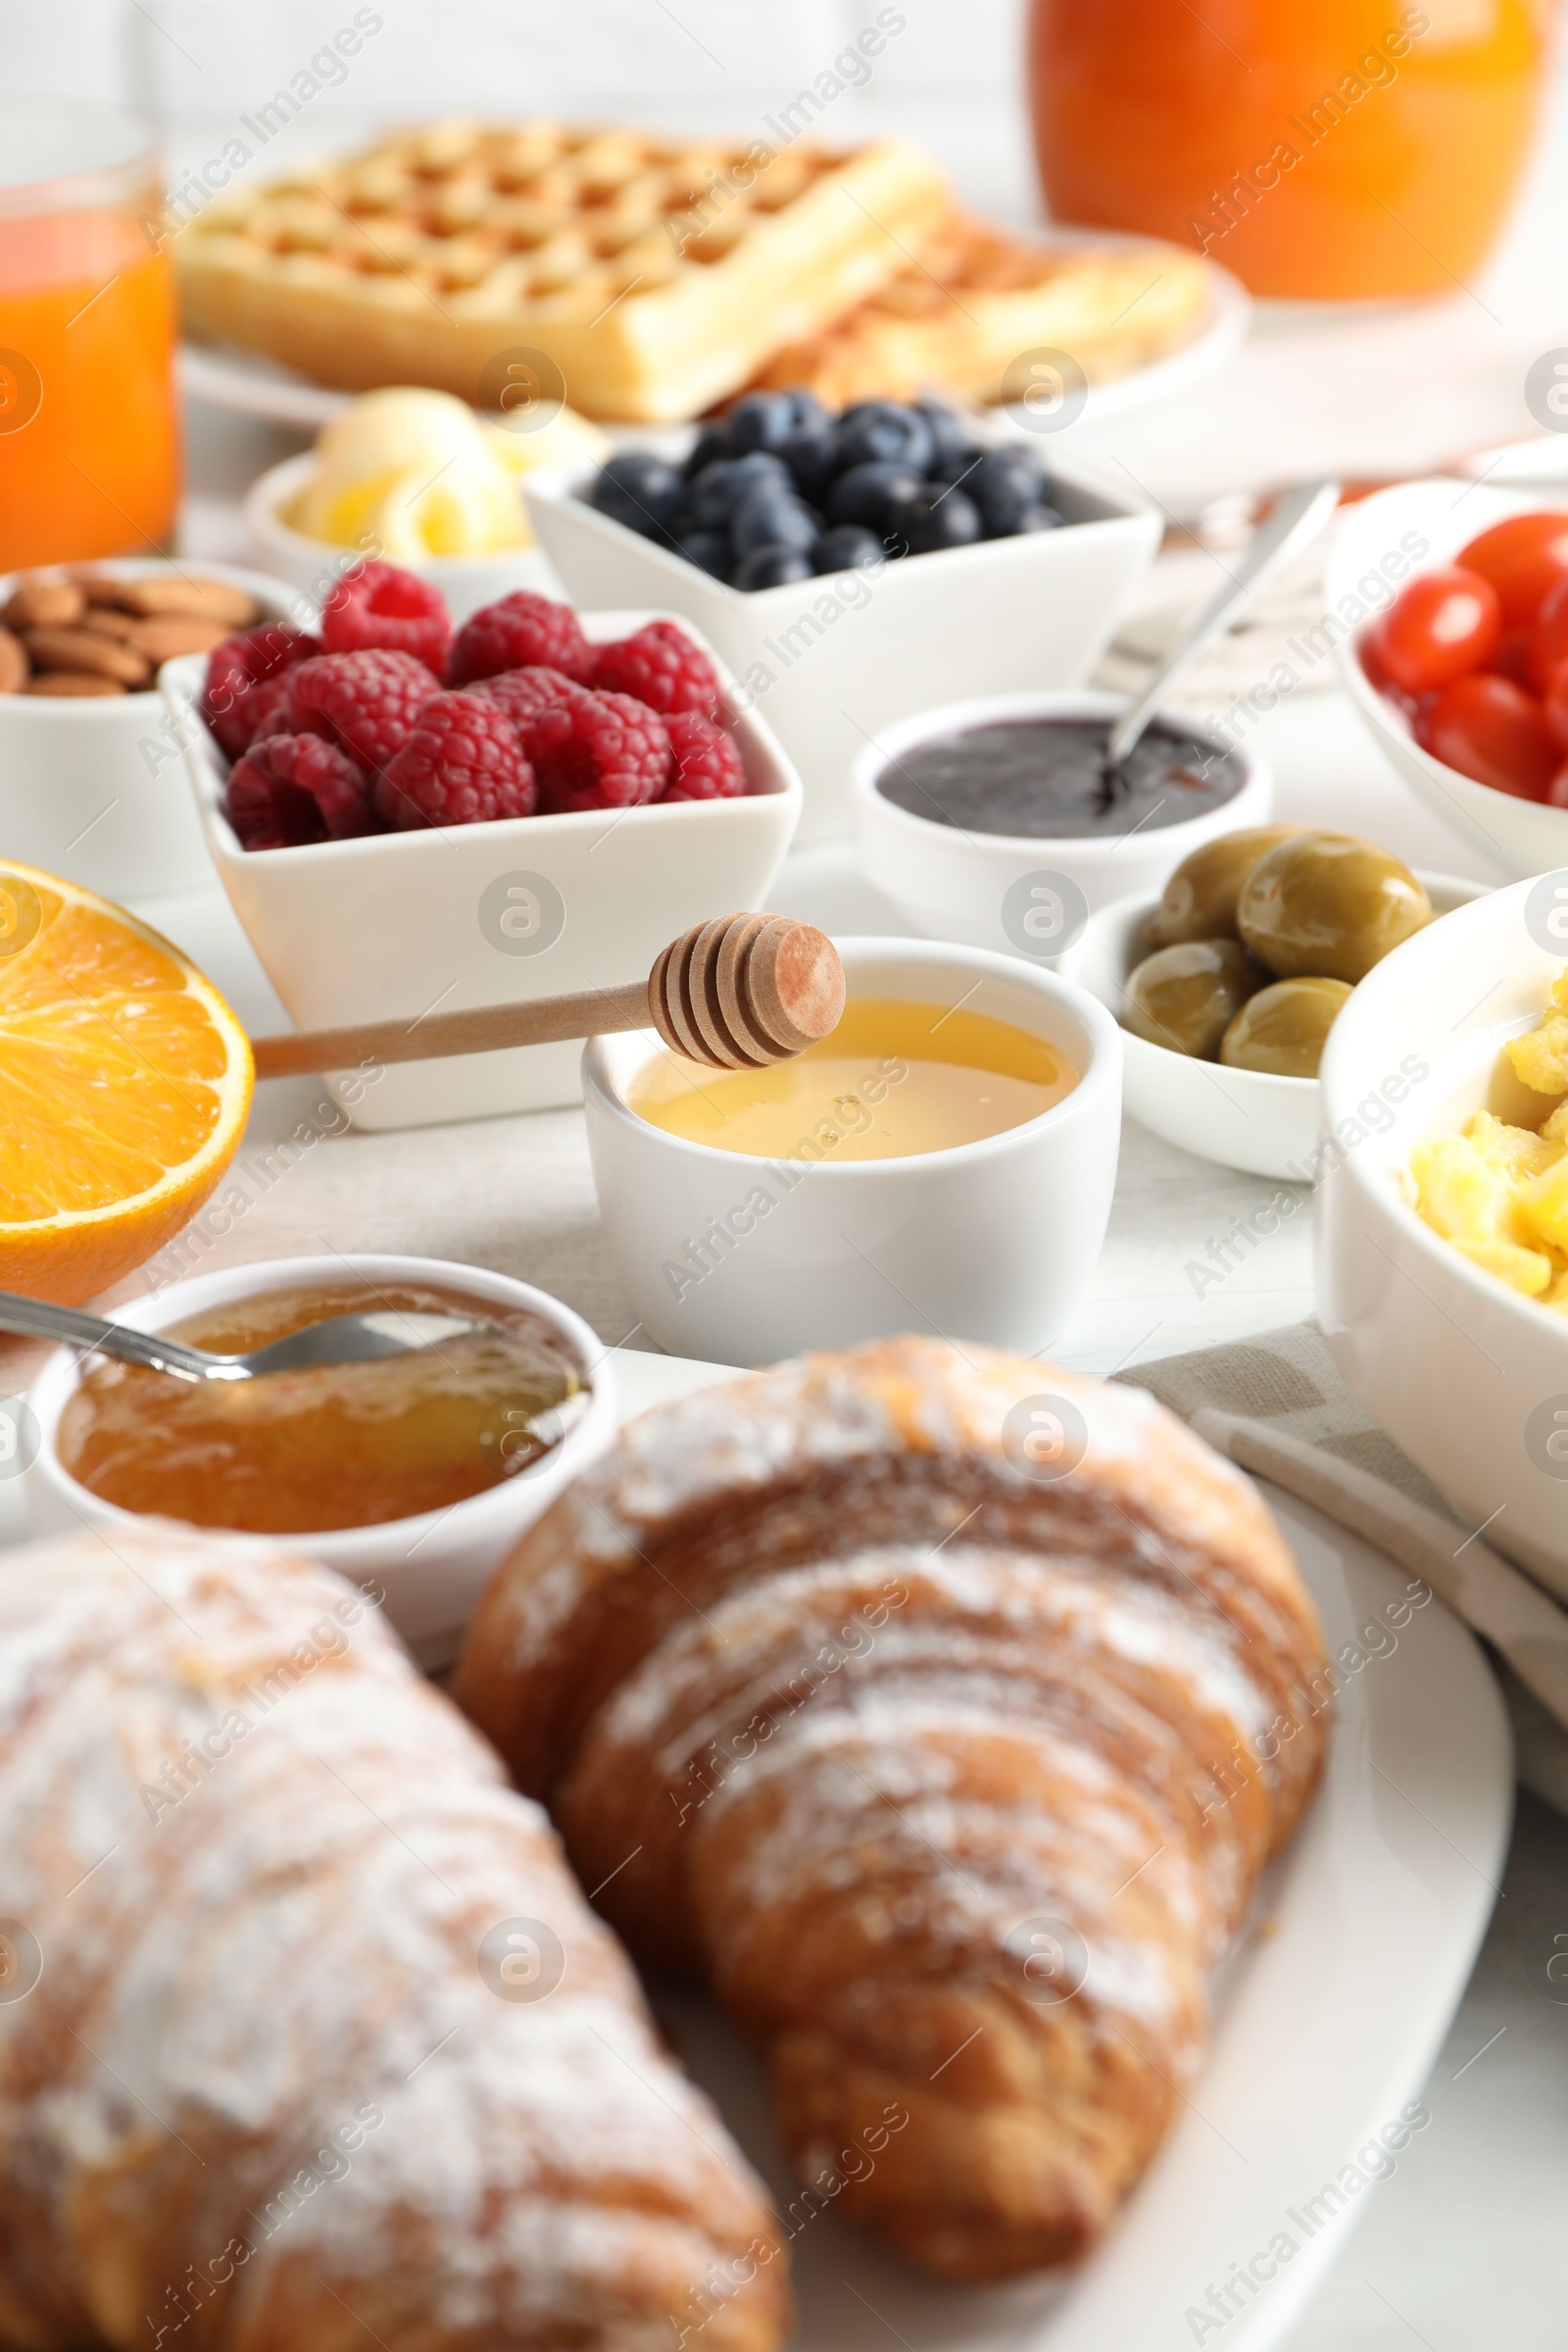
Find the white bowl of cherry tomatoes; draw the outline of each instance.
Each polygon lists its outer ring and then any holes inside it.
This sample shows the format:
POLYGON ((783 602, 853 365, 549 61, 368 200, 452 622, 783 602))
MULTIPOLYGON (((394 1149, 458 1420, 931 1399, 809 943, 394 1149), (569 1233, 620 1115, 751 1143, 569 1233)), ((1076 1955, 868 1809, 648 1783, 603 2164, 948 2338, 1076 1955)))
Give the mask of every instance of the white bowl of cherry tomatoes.
POLYGON ((1568 865, 1568 485, 1560 510, 1544 507, 1541 493, 1435 479, 1383 491, 1344 512, 1329 562, 1325 620, 1347 687, 1381 746, 1428 805, 1498 866, 1519 877, 1568 865))

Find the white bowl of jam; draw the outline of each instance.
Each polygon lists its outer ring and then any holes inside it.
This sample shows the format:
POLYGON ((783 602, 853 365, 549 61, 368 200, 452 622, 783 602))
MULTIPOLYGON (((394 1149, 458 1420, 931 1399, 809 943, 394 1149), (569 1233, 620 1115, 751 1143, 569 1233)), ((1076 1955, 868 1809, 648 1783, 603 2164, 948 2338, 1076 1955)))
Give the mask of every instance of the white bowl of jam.
POLYGON ((106 1537, 149 1514, 274 1543, 281 1537, 369 1592, 426 1669, 450 1663, 490 1571, 567 1482, 607 1447, 617 1426, 612 1378, 598 1338, 582 1320, 550 1296, 499 1273, 432 1258, 331 1254, 228 1269, 191 1278, 119 1311, 123 1324, 172 1333, 219 1353, 259 1347, 327 1315, 376 1308, 487 1314, 495 1329, 392 1358, 229 1382, 191 1382, 63 1348, 48 1360, 29 1396, 39 1440, 33 1509, 40 1530, 89 1526, 106 1537))
POLYGON ((1157 892, 1166 875, 1195 849, 1220 833, 1265 822, 1272 811, 1273 779, 1254 751, 1229 742, 1196 717, 1161 711, 1109 781, 1100 771, 1108 727, 1127 708, 1125 697, 1075 689, 987 697, 927 710, 883 729, 858 755, 852 780, 856 848, 864 874, 921 934, 1049 963, 1076 943, 1093 911, 1125 896, 1157 892))
POLYGON ((1115 1182, 1120 1130, 1121 1037, 1111 1013, 1083 988, 1009 957, 919 941, 854 938, 838 942, 849 987, 845 1016, 835 1033, 791 1062, 764 1071, 713 1072, 669 1054, 653 1031, 592 1039, 584 1054, 584 1094, 596 1190, 611 1250, 644 1328, 671 1353, 745 1365, 910 1330, 1034 1351, 1057 1339, 1090 1289, 1115 1182))

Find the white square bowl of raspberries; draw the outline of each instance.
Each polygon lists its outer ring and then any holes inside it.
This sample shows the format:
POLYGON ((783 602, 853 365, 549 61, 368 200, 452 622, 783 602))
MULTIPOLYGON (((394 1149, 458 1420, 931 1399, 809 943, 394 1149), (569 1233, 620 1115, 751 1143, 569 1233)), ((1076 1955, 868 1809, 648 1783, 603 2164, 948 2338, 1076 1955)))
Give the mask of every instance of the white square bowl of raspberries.
POLYGON ((678 613, 698 627, 736 675, 744 705, 765 716, 806 781, 803 844, 850 832, 852 765, 879 729, 915 711, 980 696, 1081 685, 1159 547, 1161 518, 1149 501, 1060 454, 1057 442, 996 418, 960 416, 936 403, 863 402, 834 417, 807 393, 754 394, 697 431, 647 436, 621 446, 601 469, 542 468, 526 477, 523 493, 538 539, 578 608, 647 606, 678 613))
MULTIPOLYGON (((761 905, 799 823, 802 784, 765 723, 737 707, 736 684, 688 623, 645 611, 577 615, 569 606, 521 590, 475 613, 454 634, 438 590, 392 565, 371 562, 337 584, 315 634, 273 622, 165 667, 160 684, 179 727, 206 842, 236 914, 296 1026, 310 1029, 514 1002, 639 979, 667 942, 697 922, 761 905)), ((384 1130, 567 1104, 580 1099, 580 1046, 561 1044, 390 1066, 327 1080, 358 1128, 384 1130)))

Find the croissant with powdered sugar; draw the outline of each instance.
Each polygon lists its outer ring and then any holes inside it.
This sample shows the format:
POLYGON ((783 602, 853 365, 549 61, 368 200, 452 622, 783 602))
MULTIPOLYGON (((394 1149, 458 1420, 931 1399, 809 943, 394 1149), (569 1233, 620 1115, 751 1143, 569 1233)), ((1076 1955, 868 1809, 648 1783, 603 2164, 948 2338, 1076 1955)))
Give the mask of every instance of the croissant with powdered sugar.
POLYGON ((0 2340, 37 2352, 669 2352, 672 2328, 700 2292, 717 2352, 776 2352, 789 2315, 763 2195, 716 2117, 662 2053, 626 1961, 570 1878, 544 1814, 507 1788, 499 1764, 450 1703, 425 1684, 358 1591, 280 1547, 148 1527, 0 1553, 0 2340))
POLYGON ((470 1632, 454 1691, 558 1821, 578 1873, 642 1962, 704 1979, 768 2057, 781 2131, 805 2177, 833 2173, 838 2203, 931 2272, 987 2279, 1076 2257, 1094 2242, 1150 2160, 1205 2047, 1207 1976, 1310 1795, 1325 1749, 1321 1631, 1295 1564, 1253 1488, 1147 1396, 989 1350, 904 1339, 808 1358, 649 1412, 531 1530, 492 1580, 470 1632), (878 2149, 842 2180, 844 2150, 878 2149))

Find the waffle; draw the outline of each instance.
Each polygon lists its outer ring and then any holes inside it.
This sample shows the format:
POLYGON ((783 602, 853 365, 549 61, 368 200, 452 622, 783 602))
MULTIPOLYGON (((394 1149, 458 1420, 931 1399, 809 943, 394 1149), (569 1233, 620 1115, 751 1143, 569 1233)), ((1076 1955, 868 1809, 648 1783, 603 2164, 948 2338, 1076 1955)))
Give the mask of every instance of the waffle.
POLYGON ((870 397, 906 398, 937 385, 983 402, 1019 399, 1031 388, 1025 356, 1033 351, 1065 352, 1077 361, 1090 383, 1125 374, 1194 337, 1209 300, 1203 264, 1197 255, 1168 244, 1096 248, 1056 247, 1011 239, 979 220, 952 215, 899 271, 823 331, 778 348, 754 380, 762 387, 808 386, 833 408, 870 397))
POLYGON ((357 390, 401 383, 442 387, 482 406, 497 406, 509 360, 536 354, 559 369, 569 405, 594 417, 655 421, 691 417, 742 385, 783 342, 803 342, 892 277, 950 209, 941 168, 913 144, 890 138, 848 153, 660 140, 632 132, 534 122, 506 128, 451 122, 393 137, 365 153, 213 205, 175 238, 185 328, 195 338, 264 354, 322 383, 357 390))

